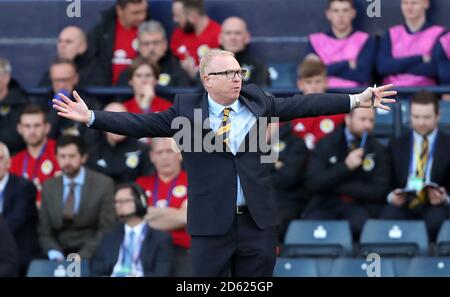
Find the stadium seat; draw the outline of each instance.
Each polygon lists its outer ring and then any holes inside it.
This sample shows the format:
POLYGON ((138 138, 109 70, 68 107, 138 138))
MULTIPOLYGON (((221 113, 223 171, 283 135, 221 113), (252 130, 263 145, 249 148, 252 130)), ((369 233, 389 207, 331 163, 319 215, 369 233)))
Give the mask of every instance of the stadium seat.
POLYGON ((339 221, 327 220, 323 221, 305 220, 295 220, 290 223, 285 237, 283 255, 289 257, 328 257, 351 256, 353 252, 352 243, 352 237, 348 221, 339 221))
POLYGON ((391 110, 389 111, 377 108, 375 114, 375 125, 373 133, 376 138, 383 142, 383 144, 386 144, 387 140, 394 135, 394 124, 395 108, 395 104, 391 110))
MULTIPOLYGON (((76 263, 69 261, 60 262, 40 259, 38 260, 33 260, 29 265, 27 273, 27 277, 58 277, 71 276, 70 274, 75 271, 71 265, 76 263)), ((82 260, 80 263, 80 277, 89 277, 89 262, 86 260, 82 260)))
POLYGON ((273 276, 278 277, 315 277, 319 276, 316 263, 314 259, 303 259, 299 258, 295 259, 289 258, 277 258, 273 276))
POLYGON ((268 68, 271 81, 271 87, 274 88, 292 87, 296 87, 297 74, 296 73, 296 65, 292 63, 269 63, 268 68))
POLYGON ((450 277, 450 258, 445 257, 416 257, 411 259, 407 275, 409 277, 450 277))
POLYGON ((377 268, 371 267, 374 262, 359 258, 338 258, 334 260, 329 277, 367 277, 371 276, 386 277, 395 277, 393 262, 389 259, 381 258, 379 265, 379 269, 377 272, 377 268))
POLYGON ((364 256, 370 253, 377 253, 383 256, 406 256, 427 255, 428 251, 428 237, 424 221, 376 220, 371 219, 365 222, 360 239, 360 249, 359 253, 364 256))
POLYGON ((437 251, 436 252, 438 256, 449 256, 450 254, 450 220, 447 220, 442 224, 437 237, 436 244, 437 251))

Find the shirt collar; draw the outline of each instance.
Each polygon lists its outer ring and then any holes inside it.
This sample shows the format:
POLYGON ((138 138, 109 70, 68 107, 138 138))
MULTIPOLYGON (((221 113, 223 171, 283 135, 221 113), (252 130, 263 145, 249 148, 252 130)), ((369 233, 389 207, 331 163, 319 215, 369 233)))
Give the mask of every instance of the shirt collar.
MULTIPOLYGON (((429 142, 429 143, 433 143, 436 138, 438 132, 438 128, 436 127, 433 131, 426 136, 429 142)), ((414 139, 415 143, 416 142, 423 139, 423 136, 419 134, 415 131, 413 131, 414 139)))
POLYGON ((63 183, 66 187, 67 186, 72 182, 73 182, 77 185, 82 185, 84 184, 86 171, 84 167, 85 166, 82 166, 78 174, 75 178, 71 179, 63 173, 63 183))
POLYGON ((142 222, 133 227, 129 226, 130 225, 125 224, 125 234, 128 235, 132 230, 135 234, 135 236, 140 236, 146 223, 144 219, 142 222))
POLYGON ((235 112, 238 114, 241 108, 241 104, 239 100, 236 100, 233 104, 226 106, 224 106, 218 103, 213 100, 209 93, 208 94, 208 100, 209 108, 209 112, 215 115, 216 116, 218 116, 222 113, 224 108, 229 107, 235 112))
POLYGON ((0 182, 0 192, 3 192, 5 189, 9 179, 9 174, 7 171, 3 178, 0 182))
POLYGON ((352 142, 356 139, 354 135, 351 133, 347 127, 345 127, 344 131, 346 142, 348 146, 351 146, 352 142))

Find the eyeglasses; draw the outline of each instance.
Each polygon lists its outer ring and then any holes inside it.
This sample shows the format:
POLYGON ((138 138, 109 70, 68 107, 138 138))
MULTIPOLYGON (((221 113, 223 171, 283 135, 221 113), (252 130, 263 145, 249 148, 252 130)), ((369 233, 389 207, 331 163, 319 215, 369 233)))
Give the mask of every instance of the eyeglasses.
POLYGON ((248 70, 242 69, 238 70, 228 70, 220 72, 214 72, 206 74, 208 75, 226 75, 224 76, 228 79, 234 79, 236 75, 240 78, 246 77, 245 76, 248 70))
POLYGON ((114 201, 114 204, 119 205, 128 203, 134 201, 134 198, 124 198, 126 199, 122 199, 118 200, 120 199, 114 201))

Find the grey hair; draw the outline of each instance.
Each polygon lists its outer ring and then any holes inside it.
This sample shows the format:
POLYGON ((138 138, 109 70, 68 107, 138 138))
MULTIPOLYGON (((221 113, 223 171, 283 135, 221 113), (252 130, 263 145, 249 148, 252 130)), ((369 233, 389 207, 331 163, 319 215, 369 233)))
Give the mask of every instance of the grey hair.
POLYGON ((138 36, 139 36, 144 33, 161 33, 163 34, 163 38, 166 39, 166 31, 162 24, 158 21, 154 20, 148 20, 150 21, 143 22, 139 27, 138 32, 138 36))
POLYGON ((221 56, 230 56, 235 57, 234 53, 227 51, 219 49, 211 49, 201 58, 200 63, 200 75, 203 79, 203 75, 207 74, 206 73, 206 70, 209 65, 214 57, 221 56))
POLYGON ((11 66, 10 62, 7 59, 0 57, 0 72, 6 73, 7 74, 11 74, 12 69, 11 66))

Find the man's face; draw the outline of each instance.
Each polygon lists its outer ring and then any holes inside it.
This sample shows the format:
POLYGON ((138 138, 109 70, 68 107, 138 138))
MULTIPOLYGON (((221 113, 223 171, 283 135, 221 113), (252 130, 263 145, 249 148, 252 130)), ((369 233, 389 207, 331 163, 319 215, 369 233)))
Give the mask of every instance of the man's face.
POLYGON ((440 117, 439 114, 435 113, 434 105, 430 103, 431 104, 421 104, 411 103, 410 114, 411 125, 414 131, 423 136, 427 135, 435 129, 438 125, 440 117))
POLYGON ((347 115, 345 119, 346 125, 352 134, 358 137, 362 137, 363 133, 366 132, 370 133, 373 131, 375 123, 375 114, 373 109, 367 108, 358 108, 354 109, 352 113, 347 115))
POLYGON ((20 120, 18 124, 17 129, 19 133, 22 137, 25 143, 30 146, 38 146, 44 142, 50 130, 50 126, 49 123, 45 122, 44 116, 41 112, 37 114, 25 114, 21 115, 20 120))
POLYGON ((140 55, 146 58, 151 60, 153 63, 158 64, 158 61, 163 57, 166 52, 168 44, 166 39, 164 38, 163 33, 160 32, 150 33, 145 32, 139 35, 139 51, 140 55))
POLYGON ((142 93, 144 88, 144 87, 149 85, 154 87, 156 85, 157 81, 154 73, 152 69, 149 65, 141 65, 141 66, 137 68, 129 82, 130 86, 134 89, 134 93, 142 93))
POLYGON ((155 166, 156 170, 159 174, 166 175, 170 176, 177 172, 181 169, 181 154, 175 150, 176 146, 174 142, 171 138, 160 138, 155 141, 152 145, 152 149, 150 152, 150 157, 151 161, 155 166))
POLYGON ((246 47, 250 40, 250 36, 247 30, 246 25, 243 21, 237 18, 231 18, 223 22, 220 37, 220 42, 224 50, 230 51, 234 53, 237 53, 241 51, 246 47))
POLYGON ((81 167, 86 161, 86 155, 81 155, 78 148, 75 144, 69 144, 62 147, 58 147, 57 150, 56 155, 58 163, 61 169, 64 174, 71 178, 76 177, 81 167))
POLYGON ((325 93, 325 92, 327 88, 327 79, 325 75, 317 75, 312 77, 306 78, 302 78, 297 80, 297 86, 306 96, 306 94, 319 93, 325 93))
POLYGON ((352 22, 356 15, 356 11, 352 7, 350 3, 346 2, 335 1, 330 4, 330 7, 326 11, 326 16, 332 27, 340 31, 348 30, 352 26, 352 22))
MULTIPOLYGON (((119 143, 123 141, 127 138, 126 136, 113 133, 109 132, 105 132, 106 138, 107 139, 109 143, 115 144, 119 143)), ((124 105, 119 103, 111 103, 106 106, 105 105, 104 111, 115 112, 127 112, 127 111, 124 105)))
POLYGON ((195 27, 193 22, 192 19, 195 13, 194 11, 188 10, 185 9, 182 3, 178 2, 174 2, 172 6, 173 20, 185 33, 192 33, 195 31, 195 27))
POLYGON ((425 13, 429 6, 429 1, 427 0, 402 0, 401 3, 401 7, 402 13, 406 21, 407 20, 414 20, 419 18, 425 15, 425 13))
POLYGON ((203 80, 205 87, 210 94, 212 98, 227 104, 232 104, 239 96, 242 85, 242 78, 236 74, 231 78, 227 78, 225 74, 213 75, 208 75, 208 73, 230 71, 239 71, 241 68, 237 60, 233 57, 228 55, 222 56, 215 56, 206 68, 203 80))
POLYGON ((7 157, 2 146, 0 146, 0 181, 4 176, 9 170, 10 166, 10 158, 7 157))
POLYGON ((68 64, 56 64, 51 67, 50 72, 50 76, 52 83, 52 88, 55 93, 60 91, 63 89, 67 91, 68 93, 72 93, 75 87, 78 82, 78 75, 72 65, 68 64))
POLYGON ((72 27, 68 27, 61 32, 58 39, 57 48, 58 56, 65 59, 74 60, 76 56, 82 54, 86 49, 86 45, 79 30, 79 29, 72 27))
POLYGON ((122 188, 116 192, 114 199, 115 199, 115 209, 117 217, 121 218, 122 217, 126 216, 135 212, 135 206, 133 194, 131 189, 129 188, 122 188))
POLYGON ((148 6, 147 1, 142 1, 139 3, 129 3, 123 8, 116 6, 116 11, 120 20, 125 27, 129 28, 133 27, 137 27, 144 22, 147 17, 147 10, 148 6))

